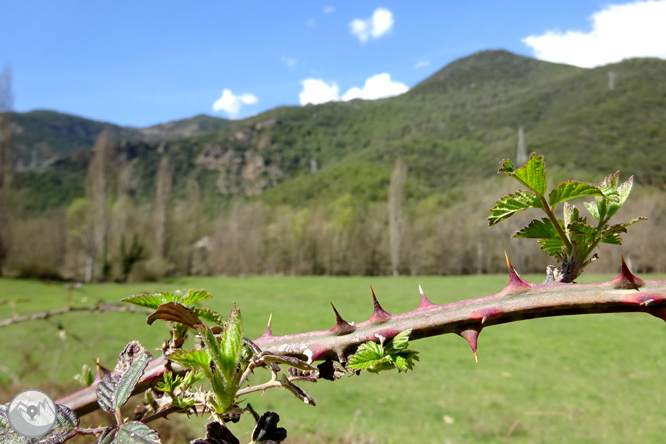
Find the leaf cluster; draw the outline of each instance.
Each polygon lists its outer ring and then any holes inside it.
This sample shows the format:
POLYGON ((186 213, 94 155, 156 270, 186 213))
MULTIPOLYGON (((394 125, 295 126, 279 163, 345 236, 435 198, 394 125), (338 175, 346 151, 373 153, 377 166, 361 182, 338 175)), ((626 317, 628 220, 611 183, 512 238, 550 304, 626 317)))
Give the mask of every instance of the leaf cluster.
POLYGON ((399 372, 406 372, 414 369, 415 361, 419 361, 418 351, 408 349, 409 337, 411 333, 411 329, 400 333, 385 343, 382 337, 379 343, 369 341, 359 346, 355 354, 351 357, 346 365, 347 369, 355 371, 366 371, 376 373, 397 368, 399 372))
POLYGON ((638 217, 624 223, 610 225, 609 220, 622 207, 629 195, 633 184, 633 176, 623 183, 619 184, 619 171, 604 178, 596 185, 572 180, 561 183, 547 194, 547 172, 543 157, 533 153, 524 167, 516 169, 508 158, 502 161, 498 173, 505 174, 513 178, 526 188, 503 197, 490 209, 489 226, 494 225, 520 212, 532 208, 542 210, 547 217, 532 220, 527 226, 514 233, 512 237, 537 239, 537 243, 540 249, 561 261, 562 265, 561 270, 566 280, 573 281, 596 256, 590 256, 600 243, 621 244, 621 233, 627 232, 627 227, 646 218, 638 217), (569 201, 580 197, 594 197, 594 201, 585 203, 586 208, 597 223, 590 224, 569 201), (556 206, 563 202, 563 217, 558 219, 554 212, 556 206))

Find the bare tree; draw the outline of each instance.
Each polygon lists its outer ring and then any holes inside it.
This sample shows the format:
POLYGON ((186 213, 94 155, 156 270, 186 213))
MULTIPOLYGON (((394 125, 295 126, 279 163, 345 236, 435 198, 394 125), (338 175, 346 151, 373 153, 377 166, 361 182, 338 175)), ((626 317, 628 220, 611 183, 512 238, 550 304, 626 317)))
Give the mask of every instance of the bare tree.
POLYGON ((402 159, 398 158, 390 180, 388 198, 388 206, 389 228, 391 260, 393 275, 399 276, 401 232, 402 216, 402 210, 404 199, 404 190, 407 173, 407 167, 402 159))
POLYGON ((110 185, 112 174, 112 167, 114 144, 109 131, 105 129, 99 135, 93 148, 93 156, 88 168, 86 184, 86 192, 89 202, 90 219, 92 224, 93 242, 93 248, 88 253, 86 279, 104 279, 108 273, 108 265, 106 257, 107 247, 110 185))
POLYGON ((518 131, 518 135, 517 152, 516 160, 518 165, 521 165, 527 162, 528 158, 525 140, 525 136, 523 127, 521 126, 518 131))
POLYGON ((10 229, 12 210, 11 191, 13 172, 13 151, 11 135, 12 123, 12 115, 13 101, 11 83, 11 73, 9 67, 5 67, 0 73, 0 275, 2 275, 3 265, 9 250, 9 243, 11 238, 10 229))
POLYGON ((614 72, 612 71, 608 71, 608 88, 609 90, 613 90, 615 87, 615 80, 616 76, 614 72))
POLYGON ((161 159, 156 178, 156 190, 154 208, 154 226, 155 240, 153 252, 153 258, 158 259, 166 259, 168 248, 170 209, 172 194, 172 189, 173 171, 168 156, 164 155, 161 159))

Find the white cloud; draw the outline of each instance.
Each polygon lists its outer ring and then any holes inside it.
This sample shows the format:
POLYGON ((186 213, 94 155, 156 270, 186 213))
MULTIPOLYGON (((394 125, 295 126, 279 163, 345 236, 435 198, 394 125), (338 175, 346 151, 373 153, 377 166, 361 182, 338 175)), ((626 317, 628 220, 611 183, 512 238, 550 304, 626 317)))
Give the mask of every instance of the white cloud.
POLYGON ((425 61, 420 61, 415 64, 414 67, 416 69, 429 66, 430 65, 430 61, 428 60, 423 60, 425 61))
POLYGON ((381 73, 367 79, 363 88, 354 87, 350 89, 342 96, 342 100, 345 101, 352 100, 358 98, 368 100, 390 97, 402 94, 408 91, 410 89, 404 84, 396 81, 392 81, 388 73, 381 73))
POLYGON ((371 17, 365 20, 359 19, 355 19, 351 22, 349 24, 351 34, 359 38, 362 44, 371 38, 376 39, 390 32, 394 23, 393 13, 389 10, 384 8, 377 8, 373 13, 371 17))
POLYGON ((588 33, 569 30, 564 33, 557 31, 548 31, 541 35, 526 36, 522 41, 533 49, 535 57, 544 60, 575 65, 583 67, 592 67, 620 61, 627 58, 638 57, 655 57, 666 58, 666 1, 640 1, 619 5, 611 5, 591 15, 592 30, 588 33))
POLYGON ((303 89, 299 95, 301 105, 305 105, 309 103, 315 104, 319 104, 331 101, 335 101, 339 100, 339 87, 335 82, 327 83, 320 79, 309 78, 302 81, 303 89))
POLYGON ((323 13, 326 14, 330 14, 336 11, 335 7, 331 6, 327 6, 323 9, 323 13))
POLYGON ((225 88, 221 97, 213 105, 213 111, 223 111, 227 113, 232 117, 234 117, 238 115, 242 106, 255 104, 258 102, 258 98, 253 94, 245 94, 237 95, 233 94, 231 90, 225 88))
POLYGON ((339 94, 340 90, 336 82, 332 82, 328 83, 321 79, 309 78, 301 82, 303 86, 303 90, 299 95, 301 106, 309 103, 318 104, 340 100, 347 101, 355 99, 360 99, 371 100, 395 96, 404 93, 409 89, 405 84, 396 81, 392 81, 388 73, 381 73, 367 79, 363 88, 355 87, 350 88, 341 98, 339 94))

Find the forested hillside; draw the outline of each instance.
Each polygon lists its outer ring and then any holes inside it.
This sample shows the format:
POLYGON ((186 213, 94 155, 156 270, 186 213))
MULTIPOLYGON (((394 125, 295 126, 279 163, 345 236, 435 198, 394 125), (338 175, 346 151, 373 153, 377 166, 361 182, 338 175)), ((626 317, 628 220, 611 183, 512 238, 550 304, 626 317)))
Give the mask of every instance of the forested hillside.
MULTIPOLYGON (((663 231, 666 137, 661 124, 666 117, 666 60, 635 59, 590 70, 534 60, 504 51, 484 51, 451 63, 401 96, 373 101, 337 102, 314 106, 277 108, 241 121, 199 122, 199 134, 188 133, 195 123, 140 130, 115 127, 110 129, 104 200, 109 210, 104 236, 106 272, 96 271, 95 277, 118 278, 122 254, 120 245, 135 235, 144 252, 133 271, 139 278, 198 273, 249 274, 273 273, 382 274, 391 272, 387 203, 390 179, 398 158, 407 166, 401 224, 399 273, 451 274, 498 271, 502 249, 521 249, 520 242, 504 243, 508 228, 487 228, 484 220, 488 208, 510 184, 495 176, 499 159, 516 157, 519 128, 523 130, 527 151, 546 155, 552 182, 569 178, 595 182, 619 168, 624 177, 634 174, 636 185, 634 210, 642 210, 651 220, 635 230, 643 240, 663 231), (608 71, 615 73, 615 85, 609 85, 608 71), (156 196, 168 201, 156 203, 156 196)), ((35 266, 45 260, 28 257, 30 230, 19 236, 8 268, 29 270, 32 266, 72 278, 81 278, 85 260, 99 262, 102 247, 85 247, 85 230, 95 230, 88 206, 93 204, 91 162, 92 146, 103 124, 81 120, 68 130, 51 131, 49 137, 30 130, 18 114, 15 121, 26 130, 15 138, 17 146, 39 146, 41 137, 60 153, 48 165, 15 174, 16 217, 39 233, 40 221, 60 221, 60 232, 52 236, 70 257, 35 266), (70 145, 62 134, 75 134, 70 145)), ((666 244, 643 256, 637 266, 666 267, 666 244)), ((522 258, 524 270, 540 270, 548 259, 536 254, 522 258)), ((73 117, 56 115, 61 120, 73 117)))

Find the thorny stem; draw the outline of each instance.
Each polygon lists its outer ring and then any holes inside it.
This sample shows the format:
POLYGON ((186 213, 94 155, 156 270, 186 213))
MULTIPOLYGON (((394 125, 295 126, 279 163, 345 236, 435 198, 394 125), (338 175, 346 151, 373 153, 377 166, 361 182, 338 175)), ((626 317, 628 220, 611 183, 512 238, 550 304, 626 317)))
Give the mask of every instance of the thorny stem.
POLYGON ((69 306, 62 308, 48 311, 10 318, 2 321, 0 321, 0 327, 5 327, 14 324, 23 322, 43 319, 47 319, 53 316, 60 315, 72 312, 126 312, 144 314, 149 313, 145 310, 137 309, 133 307, 116 303, 107 304, 87 307, 75 307, 69 306))
MULTIPOLYGON (((410 328, 412 340, 454 332, 466 339, 475 353, 478 335, 485 327, 523 320, 557 316, 599 313, 644 312, 666 321, 666 280, 643 281, 633 276, 624 263, 621 275, 607 283, 589 284, 568 284, 556 282, 532 284, 523 280, 508 262, 510 279, 506 288, 494 295, 442 305, 433 304, 422 293, 420 305, 411 312, 393 315, 384 311, 376 300, 374 313, 368 321, 352 325, 339 318, 332 329, 274 337, 268 328, 266 333, 253 342, 264 351, 284 355, 300 357, 311 361, 333 359, 344 364, 361 344, 368 341, 378 341, 380 336, 389 339, 410 328)), ((95 396, 96 384, 57 401, 73 410, 78 416, 98 409, 95 396)), ((134 393, 139 393, 160 380, 165 372, 165 358, 161 357, 150 362, 134 393)), ((242 390, 238 394, 247 393, 242 390)))

